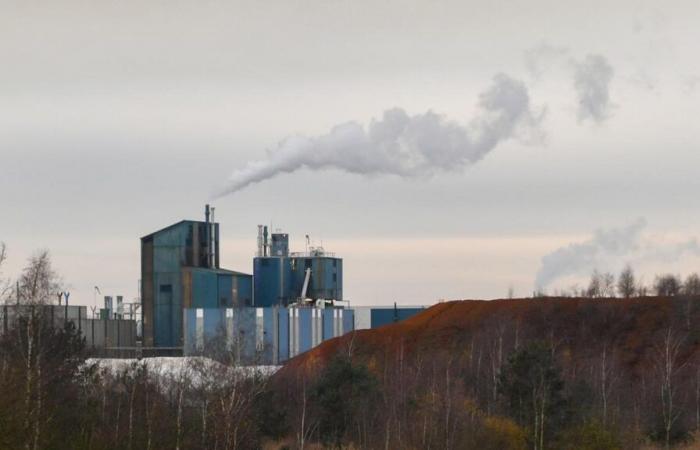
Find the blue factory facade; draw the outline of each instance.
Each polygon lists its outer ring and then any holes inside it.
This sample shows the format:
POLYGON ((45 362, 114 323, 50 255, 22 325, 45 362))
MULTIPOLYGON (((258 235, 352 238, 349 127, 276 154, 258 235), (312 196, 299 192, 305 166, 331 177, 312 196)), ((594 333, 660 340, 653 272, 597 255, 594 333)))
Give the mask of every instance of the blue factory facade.
POLYGON ((325 340, 340 336, 354 330, 354 313, 352 309, 337 308, 291 307, 274 306, 270 307, 216 308, 194 308, 184 310, 185 324, 184 354, 214 354, 223 352, 234 357, 238 363, 253 364, 279 364, 318 345, 325 340))
POLYGON ((175 348, 183 346, 183 309, 188 308, 228 308, 252 305, 252 275, 219 268, 219 225, 210 221, 207 206, 206 220, 202 222, 184 220, 141 238, 141 291, 143 322, 143 342, 145 347, 168 347, 175 348))
POLYGON ((418 312, 423 308, 352 308, 339 306, 343 298, 343 260, 319 247, 308 247, 304 253, 289 252, 289 235, 278 232, 269 234, 266 226, 258 226, 258 250, 253 262, 253 275, 224 269, 219 266, 219 224, 211 221, 208 204, 204 221, 184 220, 141 238, 141 290, 143 321, 143 346, 181 350, 185 354, 199 354, 210 348, 225 348, 245 363, 278 364, 329 339, 357 329, 372 328, 401 320, 418 312))

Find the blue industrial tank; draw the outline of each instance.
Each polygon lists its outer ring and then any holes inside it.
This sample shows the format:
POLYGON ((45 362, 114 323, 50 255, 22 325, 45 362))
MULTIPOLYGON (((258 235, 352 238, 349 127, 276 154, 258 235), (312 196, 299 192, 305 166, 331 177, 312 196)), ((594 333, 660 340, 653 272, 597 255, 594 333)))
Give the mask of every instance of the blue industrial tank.
POLYGON ((261 307, 267 307, 280 305, 284 306, 295 300, 291 286, 292 277, 291 273, 290 260, 288 257, 256 257, 254 260, 254 272, 253 276, 254 288, 253 292, 254 300, 254 306, 261 307))
POLYGON ((299 256, 293 255, 291 259, 292 283, 291 287, 298 297, 302 296, 303 287, 307 271, 310 271, 308 287, 306 292, 303 298, 315 300, 322 299, 331 300, 342 300, 342 259, 322 253, 318 255, 306 254, 299 256))

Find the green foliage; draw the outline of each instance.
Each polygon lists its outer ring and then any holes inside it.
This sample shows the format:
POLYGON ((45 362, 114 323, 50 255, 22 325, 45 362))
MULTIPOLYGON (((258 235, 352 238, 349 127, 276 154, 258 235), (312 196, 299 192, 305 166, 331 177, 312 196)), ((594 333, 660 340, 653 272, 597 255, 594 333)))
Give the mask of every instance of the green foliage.
POLYGON ((320 375, 313 388, 311 398, 318 409, 319 429, 322 440, 326 443, 340 447, 347 429, 360 417, 370 415, 373 409, 373 400, 377 397, 378 389, 378 383, 376 379, 366 366, 353 362, 348 356, 339 354, 331 360, 320 375))

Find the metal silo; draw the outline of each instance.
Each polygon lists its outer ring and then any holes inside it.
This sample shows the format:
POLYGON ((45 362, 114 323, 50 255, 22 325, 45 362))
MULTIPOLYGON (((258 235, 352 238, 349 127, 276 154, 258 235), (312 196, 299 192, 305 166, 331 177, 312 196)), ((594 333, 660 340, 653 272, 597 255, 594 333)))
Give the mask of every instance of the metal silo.
POLYGON ((285 306, 294 300, 291 289, 291 274, 290 259, 284 256, 278 257, 258 257, 254 258, 254 273, 253 277, 254 287, 253 293, 254 299, 254 306, 261 307, 275 306, 278 305, 285 306))

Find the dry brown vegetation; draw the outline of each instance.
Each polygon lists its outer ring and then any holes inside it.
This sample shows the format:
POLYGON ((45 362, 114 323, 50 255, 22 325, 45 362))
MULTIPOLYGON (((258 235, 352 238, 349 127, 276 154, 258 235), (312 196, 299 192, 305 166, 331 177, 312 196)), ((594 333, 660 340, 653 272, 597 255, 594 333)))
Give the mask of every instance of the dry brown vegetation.
MULTIPOLYGON (((520 448, 516 437, 510 444, 497 443, 489 447, 483 435, 499 421, 511 416, 499 386, 499 378, 511 354, 535 342, 545 345, 553 355, 565 387, 562 394, 565 401, 558 430, 551 427, 542 433, 546 439, 538 448, 693 448, 700 422, 700 299, 696 296, 621 298, 555 298, 483 301, 457 301, 441 303, 405 321, 373 330, 361 330, 327 342, 287 363, 275 377, 275 384, 291 398, 298 395, 299 379, 310 385, 338 354, 349 355, 354 363, 368 368, 379 380, 380 392, 372 419, 374 440, 361 441, 369 448, 469 448, 520 448), (608 444, 572 447, 565 442, 567 436, 580 441, 582 435, 602 433, 608 444)), ((527 434, 528 448, 533 448, 527 422, 514 420, 510 429, 513 435, 527 434)), ((346 443, 358 443, 359 433, 346 435, 346 443)), ((491 437, 504 435, 503 431, 491 433, 491 437)))

